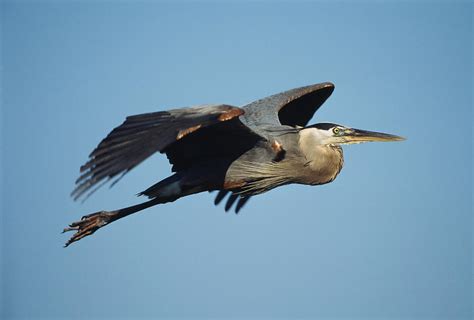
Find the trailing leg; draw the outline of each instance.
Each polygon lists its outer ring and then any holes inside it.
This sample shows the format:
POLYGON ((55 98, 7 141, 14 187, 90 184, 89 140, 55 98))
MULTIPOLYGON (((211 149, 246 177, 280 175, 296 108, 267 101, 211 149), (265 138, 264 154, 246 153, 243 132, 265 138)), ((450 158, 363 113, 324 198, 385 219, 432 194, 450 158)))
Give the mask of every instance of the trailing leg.
POLYGON ((78 221, 71 223, 68 227, 63 230, 63 232, 76 231, 70 239, 65 243, 64 248, 75 242, 83 238, 92 234, 99 229, 117 220, 137 212, 158 204, 166 202, 163 198, 156 198, 146 202, 136 205, 112 211, 101 211, 84 216, 78 221))
POLYGON ((101 211, 84 216, 78 221, 72 223, 62 232, 75 231, 72 237, 66 242, 65 247, 69 246, 72 243, 92 234, 101 228, 117 220, 155 205, 174 201, 184 196, 209 190, 209 185, 204 178, 198 179, 196 175, 190 174, 179 174, 177 173, 159 182, 141 193, 139 194, 148 196, 151 200, 140 204, 112 211, 101 211))

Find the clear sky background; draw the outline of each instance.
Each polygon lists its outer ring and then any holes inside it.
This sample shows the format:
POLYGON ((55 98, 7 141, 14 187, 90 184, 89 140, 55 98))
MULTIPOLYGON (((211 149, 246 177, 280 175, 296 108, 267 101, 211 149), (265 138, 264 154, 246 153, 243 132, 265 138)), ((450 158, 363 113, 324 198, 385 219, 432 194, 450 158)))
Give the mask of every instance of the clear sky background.
POLYGON ((311 2, 208 3, 96 2, 51 3, 5 2, 1 3, 2 51, 2 74, 1 311, 1 319, 70 318, 279 318, 329 318, 470 319, 473 301, 472 236, 472 73, 473 5, 467 2, 369 3, 362 4, 311 2), (213 195, 201 194, 160 206, 117 222, 66 249, 61 248, 68 236, 60 234, 62 228, 82 215, 104 209, 114 209, 137 203, 136 194, 170 173, 166 158, 158 154, 133 171, 112 189, 103 188, 82 205, 68 197, 80 167, 96 144, 128 115, 205 103, 243 104, 290 88, 331 80, 337 89, 311 122, 335 122, 355 127, 407 136, 407 142, 356 145, 345 148, 345 167, 335 182, 321 187, 287 186, 252 199, 239 215, 225 213, 222 207, 213 207, 213 195))

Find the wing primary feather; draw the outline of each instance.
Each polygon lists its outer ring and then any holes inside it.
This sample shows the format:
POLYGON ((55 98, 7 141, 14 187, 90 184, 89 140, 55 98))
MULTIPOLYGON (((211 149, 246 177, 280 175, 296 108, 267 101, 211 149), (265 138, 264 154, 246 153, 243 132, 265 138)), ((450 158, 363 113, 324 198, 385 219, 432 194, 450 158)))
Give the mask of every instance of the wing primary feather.
MULTIPOLYGON (((83 203, 91 196, 110 180, 112 178, 109 178, 105 180, 90 191, 87 193, 81 201, 81 203, 83 203)), ((80 198, 87 190, 82 194, 80 195, 76 198, 74 199, 76 200, 80 198)))
POLYGON ((215 196, 214 204, 217 205, 222 201, 229 192, 230 191, 224 190, 220 190, 216 197, 215 196))
POLYGON ((111 178, 121 171, 119 168, 121 168, 121 164, 122 163, 118 162, 113 165, 107 168, 102 169, 97 172, 92 172, 90 178, 82 182, 81 181, 73 192, 75 194, 79 197, 84 193, 90 188, 96 184, 101 182, 104 179, 108 177, 111 178))
POLYGON ((141 151, 142 155, 143 154, 151 151, 139 150, 144 146, 136 145, 128 148, 121 149, 117 150, 111 150, 110 154, 105 153, 100 156, 95 156, 80 168, 80 172, 83 172, 90 168, 90 170, 97 170, 101 167, 109 163, 117 161, 122 161, 125 159, 129 158, 132 153, 141 151))
POLYGON ((163 116, 168 117, 170 116, 170 112, 168 111, 159 111, 157 112, 145 113, 143 114, 127 116, 126 119, 126 121, 128 121, 132 123, 137 121, 140 122, 147 119, 156 119, 157 117, 161 117, 163 116))
POLYGON ((101 142, 97 148, 101 148, 110 147, 119 143, 126 141, 133 140, 137 140, 141 138, 149 132, 150 131, 140 131, 142 132, 138 132, 131 135, 123 135, 115 136, 111 138, 105 139, 101 142))
MULTIPOLYGON (((107 183, 110 178, 107 180, 103 181, 100 183, 82 199, 81 203, 85 202, 88 198, 100 188, 107 183)), ((80 192, 78 191, 77 190, 79 186, 71 193, 71 195, 75 201, 76 201, 82 197, 85 192, 87 192, 88 189, 82 190, 80 192)))
POLYGON ((248 201, 250 198, 250 196, 241 196, 235 208, 235 214, 238 214, 240 211, 248 201))
POLYGON ((117 183, 132 169, 134 168, 132 167, 130 168, 125 171, 117 178, 111 183, 109 188, 111 188, 117 183))
POLYGON ((99 147, 94 150, 90 155, 90 157, 97 157, 111 152, 118 149, 120 153, 120 149, 123 148, 128 145, 131 144, 137 140, 140 140, 138 139, 132 139, 117 144, 109 147, 104 148, 99 145, 99 147))
POLYGON ((113 168, 116 167, 116 168, 122 163, 123 159, 117 158, 116 158, 103 164, 94 166, 89 170, 85 172, 76 180, 76 184, 80 183, 83 181, 87 178, 91 177, 92 178, 96 178, 100 176, 105 173, 105 175, 114 174, 117 172, 114 172, 113 168))
POLYGON ((229 211, 232 206, 239 196, 238 194, 231 194, 227 201, 227 202, 225 206, 225 210, 226 212, 229 211))

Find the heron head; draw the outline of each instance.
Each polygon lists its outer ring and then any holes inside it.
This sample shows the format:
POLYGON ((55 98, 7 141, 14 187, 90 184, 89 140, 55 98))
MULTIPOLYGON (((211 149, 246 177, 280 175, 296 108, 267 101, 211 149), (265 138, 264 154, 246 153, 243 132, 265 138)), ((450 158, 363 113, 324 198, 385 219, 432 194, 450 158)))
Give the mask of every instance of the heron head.
POLYGON ((406 139, 399 136, 383 133, 363 130, 346 127, 342 125, 330 123, 319 123, 305 128, 309 130, 314 137, 320 144, 327 145, 333 145, 356 144, 366 142, 374 142, 378 141, 380 142, 401 141, 406 139))

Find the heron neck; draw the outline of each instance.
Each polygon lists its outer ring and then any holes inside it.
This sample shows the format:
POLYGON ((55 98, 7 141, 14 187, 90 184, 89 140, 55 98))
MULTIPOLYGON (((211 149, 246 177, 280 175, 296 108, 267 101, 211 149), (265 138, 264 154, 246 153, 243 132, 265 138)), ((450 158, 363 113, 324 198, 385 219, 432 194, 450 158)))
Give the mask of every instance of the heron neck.
POLYGON ((313 184, 324 184, 333 181, 340 172, 343 166, 343 153, 342 148, 336 145, 328 145, 318 144, 318 142, 314 135, 305 135, 303 129, 300 133, 299 145, 302 153, 307 160, 306 165, 309 170, 306 174, 306 183, 313 184))

